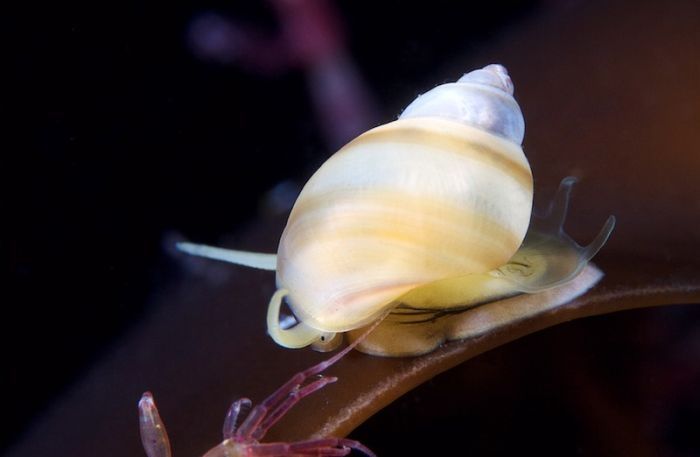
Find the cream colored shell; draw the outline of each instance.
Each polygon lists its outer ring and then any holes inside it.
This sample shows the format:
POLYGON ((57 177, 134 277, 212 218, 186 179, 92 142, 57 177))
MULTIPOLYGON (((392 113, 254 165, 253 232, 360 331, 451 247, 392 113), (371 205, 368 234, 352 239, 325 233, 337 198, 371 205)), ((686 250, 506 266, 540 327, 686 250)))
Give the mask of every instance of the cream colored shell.
MULTIPOLYGON (((534 217, 529 228, 533 191, 531 170, 520 146, 524 133, 524 118, 513 96, 514 87, 505 67, 491 64, 424 93, 407 107, 398 120, 366 132, 333 155, 309 180, 294 206, 276 255, 232 250, 181 242, 177 247, 187 253, 277 272, 278 289, 271 298, 267 315, 268 334, 279 344, 289 348, 311 345, 327 350, 335 345, 341 332, 357 329, 392 312, 359 349, 382 355, 418 354, 429 350, 442 340, 470 336, 469 332, 445 330, 454 322, 445 316, 467 316, 477 308, 501 310, 500 301, 521 293, 538 293, 572 282, 606 241, 615 224, 611 216, 592 243, 581 247, 562 230, 573 178, 565 178, 544 220, 534 217), (280 309, 285 296, 298 321, 291 329, 280 318, 280 309), (435 331, 439 321, 444 332, 435 331), (397 341, 396 330, 404 336, 397 341)), ((508 318, 518 320, 518 312, 508 318)))
POLYGON ((424 117, 403 119, 372 129, 355 139, 328 160, 306 184, 293 209, 279 246, 277 261, 277 286, 288 291, 287 301, 300 321, 320 331, 340 332, 359 327, 378 317, 397 297, 418 286, 442 279, 489 271, 506 263, 520 246, 528 227, 532 204, 532 177, 528 162, 518 145, 482 130, 450 120, 424 117))

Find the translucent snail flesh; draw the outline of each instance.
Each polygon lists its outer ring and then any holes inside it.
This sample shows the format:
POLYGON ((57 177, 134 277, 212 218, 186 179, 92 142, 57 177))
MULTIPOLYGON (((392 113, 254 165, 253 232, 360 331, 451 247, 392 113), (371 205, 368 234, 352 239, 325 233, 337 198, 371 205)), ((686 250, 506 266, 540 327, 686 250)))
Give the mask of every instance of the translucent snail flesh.
MULTIPOLYGON (((533 182, 530 167, 520 145, 524 135, 524 119, 513 95, 513 85, 504 66, 490 65, 465 75, 456 82, 440 85, 413 101, 397 120, 365 132, 328 159, 306 184, 293 207, 276 256, 181 243, 179 249, 194 254, 277 271, 278 291, 273 295, 268 312, 268 331, 275 341, 286 347, 302 347, 369 324, 391 311, 388 322, 413 309, 433 320, 447 311, 461 312, 479 305, 523 293, 533 293, 559 286, 575 278, 605 242, 615 224, 612 216, 592 244, 582 249, 561 230, 572 178, 566 178, 548 217, 530 225, 533 196, 533 182), (290 329, 279 328, 279 308, 284 297, 300 323, 290 329)), ((395 348, 384 351, 376 346, 370 352, 394 355, 403 352, 395 348)))

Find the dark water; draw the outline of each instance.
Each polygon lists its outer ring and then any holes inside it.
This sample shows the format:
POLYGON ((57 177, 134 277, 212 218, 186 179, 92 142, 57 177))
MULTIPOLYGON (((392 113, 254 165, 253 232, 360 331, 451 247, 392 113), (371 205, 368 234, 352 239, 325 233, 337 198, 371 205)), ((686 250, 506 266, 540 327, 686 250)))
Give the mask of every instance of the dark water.
MULTIPOLYGON (((308 92, 305 65, 294 61, 258 62, 253 58, 228 61, 197 52, 191 34, 192 23, 206 13, 225 21, 238 21, 255 31, 252 36, 275 37, 282 32, 279 17, 270 5, 188 2, 159 6, 120 2, 107 5, 68 3, 10 11, 5 18, 6 72, 12 81, 4 87, 10 94, 3 155, 5 186, 2 261, 5 291, 2 341, 4 366, 0 387, 6 394, 2 412, 9 420, 0 433, 0 448, 14 441, 26 426, 113 344, 141 314, 153 291, 174 279, 179 272, 164 255, 164 240, 179 234, 211 244, 256 216, 262 195, 283 179, 302 179, 332 151, 340 137, 325 137, 308 92)), ((335 10, 345 51, 356 66, 379 121, 392 120, 417 91, 456 76, 447 67, 540 9, 534 2, 493 3, 476 9, 447 2, 407 5, 402 2, 358 3, 345 1, 335 10)))

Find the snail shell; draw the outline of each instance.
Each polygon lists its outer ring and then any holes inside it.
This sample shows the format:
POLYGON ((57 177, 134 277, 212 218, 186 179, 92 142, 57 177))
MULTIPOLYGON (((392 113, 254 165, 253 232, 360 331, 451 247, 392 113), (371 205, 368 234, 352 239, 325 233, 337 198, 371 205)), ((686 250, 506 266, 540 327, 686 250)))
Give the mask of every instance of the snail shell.
POLYGON ((280 241, 277 257, 182 243, 179 248, 190 253, 266 269, 276 269, 278 290, 272 297, 268 313, 268 331, 278 344, 289 347, 302 347, 370 323, 402 304, 433 309, 464 306, 470 302, 542 290, 572 279, 606 240, 612 225, 585 251, 559 231, 543 237, 548 242, 525 245, 527 257, 514 268, 502 268, 517 256, 530 224, 533 195, 532 173, 521 146, 524 133, 524 118, 513 96, 513 85, 504 66, 490 65, 465 75, 456 82, 440 85, 413 101, 397 120, 365 132, 328 159, 308 181, 294 205, 280 241), (288 331, 279 327, 279 308, 284 297, 300 323, 288 331))
POLYGON ((296 315, 307 325, 329 332, 342 332, 370 322, 382 314, 395 298, 414 288, 440 279, 490 271, 506 263, 518 249, 526 233, 529 222, 533 195, 531 170, 519 143, 523 135, 522 115, 511 94, 513 86, 503 67, 494 65, 467 75, 457 82, 439 86, 413 102, 398 120, 363 133, 326 161, 305 185, 291 213, 278 250, 277 285, 288 290, 287 300, 296 315))

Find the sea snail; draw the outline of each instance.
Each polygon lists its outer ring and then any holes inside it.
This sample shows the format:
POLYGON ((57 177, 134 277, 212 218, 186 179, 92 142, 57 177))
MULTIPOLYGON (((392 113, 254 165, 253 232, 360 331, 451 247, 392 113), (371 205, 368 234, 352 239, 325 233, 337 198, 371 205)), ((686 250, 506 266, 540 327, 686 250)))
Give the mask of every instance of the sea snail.
POLYGON ((277 255, 228 250, 182 242, 178 246, 184 252, 277 272, 277 291, 272 297, 268 312, 268 333, 282 346, 296 348, 331 339, 335 334, 361 328, 394 310, 399 314, 417 310, 434 318, 448 310, 458 311, 522 293, 535 293, 561 285, 575 278, 606 241, 615 224, 612 216, 589 247, 580 247, 561 230, 573 177, 565 179, 548 217, 530 223, 533 197, 533 177, 521 145, 524 134, 524 118, 513 96, 514 87, 504 66, 490 65, 463 75, 457 82, 440 85, 415 99, 396 120, 363 133, 330 157, 306 183, 292 210, 281 238, 277 255), (293 328, 282 329, 279 322, 279 308, 284 298, 299 322, 293 328))

